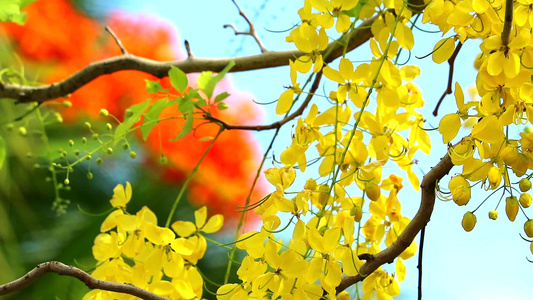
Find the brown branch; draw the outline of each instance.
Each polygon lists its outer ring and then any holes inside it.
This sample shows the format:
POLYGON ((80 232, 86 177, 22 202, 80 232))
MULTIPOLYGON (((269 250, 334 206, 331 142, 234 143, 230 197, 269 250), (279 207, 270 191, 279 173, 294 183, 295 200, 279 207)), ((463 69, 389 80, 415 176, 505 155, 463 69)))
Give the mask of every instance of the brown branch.
POLYGON ((405 229, 398 237, 396 241, 389 247, 378 253, 373 255, 373 259, 366 261, 359 270, 360 275, 350 276, 345 276, 336 290, 338 294, 350 286, 365 279, 369 275, 382 265, 386 263, 392 263, 413 241, 416 236, 425 225, 429 222, 433 209, 435 201, 435 190, 437 181, 444 177, 450 171, 453 166, 449 155, 447 153, 437 165, 430 170, 425 176, 421 184, 422 194, 420 207, 417 213, 405 229))
POLYGON ((147 300, 164 300, 168 299, 130 284, 112 282, 98 279, 75 267, 67 265, 57 261, 52 261, 37 265, 35 268, 22 277, 13 281, 0 286, 0 295, 6 295, 25 288, 47 273, 56 273, 60 275, 64 275, 76 278, 86 284, 91 289, 97 289, 128 294, 147 300))
POLYGON ((503 29, 501 35, 502 44, 506 47, 509 43, 510 39, 510 34, 512 25, 513 17, 513 0, 506 0, 506 6, 504 20, 504 24, 503 29))
POLYGON ((127 55, 128 53, 120 40, 114 32, 115 31, 112 31, 110 27, 106 25, 105 28, 105 29, 112 37, 120 49, 123 55, 127 55))
MULTIPOLYGON (((28 86, 0 83, 0 99, 5 98, 14 99, 20 103, 35 102, 42 102, 67 96, 100 76, 126 70, 137 70, 161 78, 167 76, 171 66, 179 67, 184 73, 193 73, 207 71, 220 72, 230 61, 234 61, 235 65, 230 72, 236 72, 263 69, 289 65, 289 60, 307 54, 298 50, 291 51, 267 52, 258 55, 235 58, 207 59, 200 59, 192 57, 182 61, 160 62, 128 54, 99 61, 91 64, 62 81, 42 86, 28 86)), ((329 63, 343 54, 343 43, 348 42, 347 52, 351 51, 369 40, 372 35, 370 26, 377 17, 374 17, 365 21, 352 32, 344 36, 341 40, 332 42, 323 53, 331 53, 324 60, 329 63)))
POLYGON ((445 97, 453 92, 452 87, 454 68, 455 60, 463 44, 459 42, 454 51, 452 55, 448 60, 449 67, 449 71, 447 87, 446 89, 439 99, 437 104, 433 112, 433 115, 436 116, 438 115, 438 110, 443 101, 445 97))
POLYGON ((425 226, 421 229, 420 236, 420 244, 418 256, 418 267, 417 265, 418 271, 418 300, 422 300, 422 265, 423 251, 424 241, 426 226, 425 226))
POLYGON ((222 27, 225 28, 232 28, 234 31, 235 35, 249 35, 253 37, 258 45, 262 53, 268 52, 267 51, 262 42, 256 33, 254 25, 244 13, 236 2, 235 0, 232 0, 233 3, 238 10, 240 15, 245 19, 249 26, 249 30, 247 31, 238 31, 234 25, 232 24, 227 24, 222 27))
POLYGON ((187 59, 191 59, 195 57, 194 56, 191 50, 189 42, 186 40, 185 39, 184 44, 187 54, 187 59))
POLYGON ((219 119, 213 117, 209 115, 205 115, 205 119, 217 123, 225 129, 230 130, 243 130, 260 131, 280 128, 286 123, 292 120, 301 115, 312 99, 314 94, 318 88, 322 75, 322 70, 316 74, 314 81, 306 98, 300 107, 294 112, 288 116, 281 120, 268 125, 237 125, 229 124, 219 119))

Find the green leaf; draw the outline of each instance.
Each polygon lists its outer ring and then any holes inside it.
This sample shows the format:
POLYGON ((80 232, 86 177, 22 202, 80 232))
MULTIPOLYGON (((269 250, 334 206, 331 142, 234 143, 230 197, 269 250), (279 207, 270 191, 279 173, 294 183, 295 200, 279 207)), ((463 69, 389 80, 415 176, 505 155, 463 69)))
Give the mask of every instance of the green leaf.
POLYGON ((200 90, 204 92, 207 95, 208 99, 212 97, 215 86, 235 64, 235 62, 231 61, 221 72, 214 76, 212 76, 212 72, 208 71, 204 72, 199 76, 197 80, 197 84, 200 90))
POLYGON ((344 14, 349 16, 350 17, 355 17, 357 20, 359 17, 359 15, 363 7, 368 1, 366 0, 362 0, 358 2, 358 3, 355 7, 351 9, 346 11, 342 11, 344 14))
POLYGON ((146 86, 146 90, 150 93, 156 93, 160 91, 164 92, 168 92, 168 90, 161 87, 160 82, 161 81, 154 81, 146 80, 145 78, 146 86))
POLYGON ((184 115, 193 113, 194 111, 195 106, 191 99, 185 95, 180 102, 178 109, 178 110, 184 114, 184 115))
POLYGON ((0 169, 2 169, 6 156, 6 149, 4 141, 2 137, 0 135, 0 169))
POLYGON ((148 136, 152 130, 158 123, 159 116, 163 109, 172 105, 177 104, 176 102, 172 102, 168 101, 168 98, 164 98, 157 101, 150 106, 144 116, 142 125, 141 125, 140 129, 144 140, 146 140, 148 136))
POLYGON ((26 14, 20 11, 21 7, 21 3, 20 0, 2 0, 0 3, 0 21, 13 22, 21 25, 25 23, 26 19, 26 14))
POLYGON ((210 141, 214 139, 214 137, 212 136, 205 136, 207 137, 203 137, 198 140, 202 142, 206 141, 210 141))
POLYGON ((131 106, 126 110, 124 120, 122 123, 117 126, 114 136, 115 140, 115 145, 131 128, 136 122, 138 122, 141 116, 149 105, 151 100, 149 98, 148 100, 131 106))
POLYGON ((225 110, 230 107, 226 104, 227 103, 221 102, 218 104, 218 108, 221 110, 225 110))
POLYGON ((188 85, 188 79, 185 73, 178 68, 173 66, 171 66, 171 68, 169 72, 169 75, 171 83, 179 92, 183 92, 186 88, 188 85))
POLYGON ((192 117, 194 116, 190 113, 185 116, 186 117, 186 121, 184 125, 179 133, 175 138, 171 140, 171 142, 176 141, 176 140, 184 137, 190 132, 191 132, 193 128, 192 125, 194 117, 192 117))
POLYGON ((214 102, 217 103, 224 100, 225 99, 229 96, 230 96, 230 94, 226 92, 223 92, 219 94, 215 97, 214 102))

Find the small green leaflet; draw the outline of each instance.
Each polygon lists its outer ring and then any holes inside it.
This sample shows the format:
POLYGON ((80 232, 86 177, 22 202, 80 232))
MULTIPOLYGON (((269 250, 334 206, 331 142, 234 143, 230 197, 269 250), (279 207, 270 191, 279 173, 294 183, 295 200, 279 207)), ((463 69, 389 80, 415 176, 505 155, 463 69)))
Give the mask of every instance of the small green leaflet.
MULTIPOLYGON (((0 21, 5 22, 14 22, 22 26, 26 21, 26 13, 20 11, 20 9, 24 7, 20 0, 0 0, 0 21)), ((27 2, 29 1, 24 1, 27 2)))
POLYGON ((221 72, 214 76, 213 77, 211 71, 204 72, 199 76, 197 80, 197 84, 200 90, 205 93, 208 98, 212 97, 215 86, 236 63, 232 60, 221 72))
POLYGON ((4 141, 2 137, 0 135, 0 169, 2 169, 6 156, 6 150, 4 141))
POLYGON ((227 103, 221 102, 218 104, 218 108, 221 110, 225 110, 230 107, 226 104, 227 103))
POLYGON ((155 81, 145 80, 146 84, 146 90, 150 93, 156 93, 160 91, 164 92, 168 92, 168 90, 162 88, 159 81, 155 81))
POLYGON ((172 142, 184 137, 193 129, 192 125, 194 117, 193 117, 192 113, 190 113, 185 115, 186 121, 181 130, 179 134, 173 139, 170 141, 172 142))
POLYGON ((171 105, 176 104, 176 102, 168 102, 168 98, 164 98, 157 101, 150 106, 144 116, 142 125, 141 125, 140 129, 144 140, 146 140, 148 136, 152 130, 154 126, 158 124, 159 116, 163 109, 171 105))
POLYGON ((126 110, 124 120, 121 124, 118 125, 115 131, 114 137, 115 141, 115 145, 127 133, 136 122, 138 122, 141 116, 149 105, 151 100, 149 99, 143 102, 133 105, 126 110))
POLYGON ((217 103, 221 101, 222 101, 227 98, 230 94, 226 92, 223 92, 219 94, 215 97, 214 102, 217 103))
POLYGON ((171 66, 171 68, 169 72, 169 75, 171 83, 179 92, 183 92, 186 88, 188 85, 188 79, 185 73, 177 67, 171 66))
POLYGON ((357 5, 353 8, 349 10, 345 11, 343 11, 344 14, 349 16, 350 17, 355 17, 357 20, 359 17, 359 15, 364 5, 369 1, 365 0, 360 0, 357 5))

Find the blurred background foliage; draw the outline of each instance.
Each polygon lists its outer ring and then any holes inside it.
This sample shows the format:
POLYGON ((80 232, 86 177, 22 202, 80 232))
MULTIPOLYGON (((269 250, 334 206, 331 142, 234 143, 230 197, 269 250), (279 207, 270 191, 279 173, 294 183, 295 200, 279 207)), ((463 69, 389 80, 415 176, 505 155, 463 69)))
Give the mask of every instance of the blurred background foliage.
MULTIPOLYGON (((146 205, 158 216, 160 224, 165 220, 182 183, 208 144, 192 134, 172 145, 166 141, 179 124, 162 125, 145 143, 136 135, 129 136, 130 150, 122 151, 119 144, 111 156, 99 150, 91 162, 79 163, 69 174, 69 185, 64 185, 65 173, 58 172, 56 185, 49 169, 52 163, 66 162, 60 155, 64 151, 72 162, 74 148, 83 152, 99 146, 95 141, 82 145, 82 136, 91 141, 91 133, 83 123, 91 122, 93 130, 104 133, 107 120, 98 116, 100 109, 105 108, 120 119, 127 107, 151 97, 145 90, 144 79, 156 79, 132 70, 101 77, 68 98, 46 103, 36 108, 34 104, 17 104, 9 100, 0 101, 0 136, 6 141, 8 156, 0 174, 0 283, 6 283, 20 277, 40 263, 55 260, 76 266, 90 273, 95 264, 91 249, 101 224, 111 209, 109 202, 115 185, 129 181, 133 187, 133 197, 127 209, 133 214, 146 205), (62 198, 71 202, 61 215, 53 205, 56 197, 56 188, 62 198), (101 166, 94 163, 97 157, 104 158, 101 166), (138 156, 132 160, 129 155, 131 148, 138 156), (45 126, 35 116, 39 113, 43 117, 45 126), (160 165, 161 156, 169 162, 165 165, 160 165), (67 109, 65 101, 74 105, 67 109), (74 147, 69 146, 69 140, 74 141, 74 147)), ((105 23, 115 31, 130 53, 158 60, 180 59, 180 51, 176 46, 175 30, 165 23, 142 16, 133 16, 120 12, 92 11, 80 1, 56 0, 40 0, 26 7, 27 22, 23 27, 12 23, 0 24, 0 69, 4 70, 0 78, 4 82, 31 84, 58 82, 92 62, 121 54, 119 48, 103 28, 105 23)), ((244 203, 261 157, 257 144, 252 135, 246 132, 230 132, 223 135, 206 159, 190 186, 188 201, 181 201, 174 220, 193 220, 193 210, 202 205, 208 205, 210 214, 223 213, 228 224, 235 224, 239 216, 235 211, 235 206, 244 203)), ((88 289, 84 284, 72 278, 48 274, 27 288, 4 299, 81 299, 88 289)), ((246 95, 231 90, 230 110, 217 113, 230 122, 256 122, 262 113, 251 106, 246 95)), ((227 262, 226 250, 209 243, 206 255, 199 263, 200 270, 212 281, 222 284, 227 262)), ((232 241, 236 232, 227 228, 216 240, 227 242, 232 241)), ((252 197, 260 197, 267 188, 261 182, 252 197)), ((222 88, 231 89, 229 82, 222 82, 222 88)), ((217 287, 207 284, 208 290, 215 291, 217 287)), ((207 291, 203 297, 214 298, 207 291)), ((214 129, 206 127, 204 135, 214 129)))

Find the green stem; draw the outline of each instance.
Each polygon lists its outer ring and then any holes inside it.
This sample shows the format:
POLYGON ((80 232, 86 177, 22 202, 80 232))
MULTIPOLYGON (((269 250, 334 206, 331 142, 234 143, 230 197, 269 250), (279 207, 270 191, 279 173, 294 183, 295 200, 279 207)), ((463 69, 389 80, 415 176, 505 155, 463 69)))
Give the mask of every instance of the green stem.
POLYGON ((224 130, 224 129, 225 128, 221 127, 220 128, 216 136, 215 136, 210 144, 204 153, 183 184, 175 201, 170 211, 169 215, 165 224, 165 227, 169 227, 172 219, 179 203, 180 202, 185 191, 194 174, 195 174, 203 160, 214 144, 220 135, 224 130))

